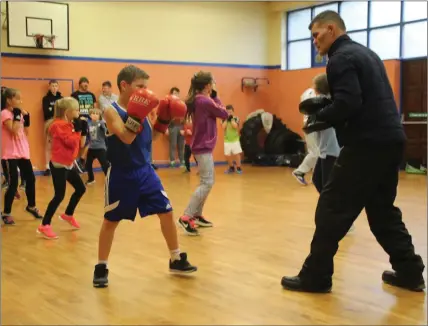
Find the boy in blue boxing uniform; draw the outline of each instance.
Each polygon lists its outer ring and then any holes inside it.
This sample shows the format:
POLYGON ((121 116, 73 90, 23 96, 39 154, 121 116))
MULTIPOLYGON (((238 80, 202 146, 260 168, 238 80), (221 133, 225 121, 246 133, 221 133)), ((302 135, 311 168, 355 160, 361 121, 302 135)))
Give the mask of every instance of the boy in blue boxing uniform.
MULTIPOLYGON (((111 165, 106 176, 105 193, 105 215, 99 238, 98 263, 95 267, 93 282, 94 287, 108 287, 108 275, 107 262, 111 248, 115 231, 121 219, 134 220, 138 209, 141 217, 157 214, 160 220, 162 232, 170 251, 171 258, 169 262, 170 273, 192 273, 198 269, 189 263, 186 253, 180 251, 178 243, 176 226, 173 218, 172 207, 160 180, 151 165, 150 158, 150 148, 152 141, 152 130, 147 116, 160 102, 151 91, 147 90, 148 74, 137 67, 131 65, 122 69, 118 75, 117 82, 120 93, 119 100, 105 110, 104 115, 108 130, 107 141, 107 155, 111 165)), ((169 123, 167 120, 173 118, 172 102, 163 101, 158 107, 158 119, 154 126, 155 131, 165 132, 169 123)))

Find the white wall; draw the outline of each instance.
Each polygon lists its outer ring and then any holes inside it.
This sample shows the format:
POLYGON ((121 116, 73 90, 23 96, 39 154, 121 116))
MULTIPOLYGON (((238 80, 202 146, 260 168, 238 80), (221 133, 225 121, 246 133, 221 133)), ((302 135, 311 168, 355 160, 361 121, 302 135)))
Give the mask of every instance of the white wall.
MULTIPOLYGON (((267 65, 269 60, 268 32, 269 26, 268 3, 264 2, 68 2, 70 14, 70 51, 51 51, 50 54, 71 56, 172 61, 258 65, 267 65)), ((45 50, 33 49, 7 48, 5 31, 3 30, 1 52, 47 54, 45 50)), ((2 2, 2 9, 6 6, 2 2)))

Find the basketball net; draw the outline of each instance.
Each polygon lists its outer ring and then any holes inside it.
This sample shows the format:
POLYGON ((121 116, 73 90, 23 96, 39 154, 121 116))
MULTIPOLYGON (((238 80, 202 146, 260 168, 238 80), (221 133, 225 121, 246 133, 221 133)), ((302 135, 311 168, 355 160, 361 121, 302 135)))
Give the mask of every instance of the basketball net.
POLYGON ((43 48, 44 39, 44 35, 42 34, 37 34, 33 35, 33 37, 35 42, 36 48, 43 48))
POLYGON ((56 37, 55 35, 48 35, 50 36, 46 36, 44 37, 47 42, 51 44, 53 50, 55 47, 54 48, 54 44, 56 37))
POLYGON ((44 44, 49 44, 51 45, 52 49, 56 48, 54 46, 56 37, 55 35, 51 35, 35 34, 33 37, 35 42, 36 48, 44 48, 44 44), (45 42, 46 40, 46 43, 45 42))

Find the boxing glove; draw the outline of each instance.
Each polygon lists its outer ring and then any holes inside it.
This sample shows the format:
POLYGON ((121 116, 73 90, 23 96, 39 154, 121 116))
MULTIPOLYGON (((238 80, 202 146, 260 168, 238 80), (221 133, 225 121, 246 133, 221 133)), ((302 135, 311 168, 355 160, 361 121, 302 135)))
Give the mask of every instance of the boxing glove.
POLYGON ((187 107, 185 103, 177 97, 176 96, 172 96, 171 95, 169 108, 170 110, 171 119, 183 119, 185 116, 187 112, 187 107))
POLYGON ((87 120, 80 118, 79 117, 80 122, 80 126, 81 126, 79 131, 81 132, 81 136, 87 136, 89 131, 89 128, 87 120))
POLYGON ((299 112, 305 115, 311 115, 315 114, 322 109, 328 105, 330 105, 332 102, 329 98, 325 97, 321 97, 317 96, 319 97, 315 97, 307 99, 303 101, 299 104, 299 112))
POLYGON ((216 98, 217 96, 217 91, 213 89, 212 90, 210 96, 212 99, 216 98))
POLYGON ((125 123, 125 127, 130 131, 134 133, 140 133, 143 128, 143 122, 145 118, 149 115, 151 111, 159 105, 159 100, 155 94, 151 90, 145 89, 139 89, 132 93, 130 97, 127 108, 128 117, 125 123))
POLYGON ((303 131, 307 134, 328 129, 332 127, 329 123, 322 121, 318 120, 316 116, 314 115, 310 115, 307 120, 303 128, 303 131))
POLYGON ((82 120, 79 118, 75 118, 77 119, 74 119, 72 123, 73 125, 74 132, 81 132, 82 130, 82 120))
POLYGON ((230 122, 232 121, 233 117, 231 114, 230 117, 229 115, 227 121, 230 122))
POLYGON ((29 127, 30 125, 30 114, 28 113, 22 117, 24 117, 24 127, 29 127))
POLYGON ((177 97, 173 95, 169 95, 160 101, 157 112, 157 119, 154 125, 155 130, 161 133, 165 133, 172 119, 183 119, 185 116, 187 111, 187 107, 185 103, 177 97))
POLYGON ((13 121, 21 121, 21 109, 17 108, 14 108, 12 112, 13 114, 13 121))

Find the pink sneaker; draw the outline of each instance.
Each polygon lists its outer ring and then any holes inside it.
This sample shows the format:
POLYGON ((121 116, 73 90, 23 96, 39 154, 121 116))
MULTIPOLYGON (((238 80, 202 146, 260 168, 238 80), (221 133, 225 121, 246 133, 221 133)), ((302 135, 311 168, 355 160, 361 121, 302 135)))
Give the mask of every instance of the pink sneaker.
POLYGON ((51 225, 39 225, 39 226, 36 232, 39 234, 41 234, 44 238, 49 240, 58 239, 58 237, 53 231, 51 227, 51 225))
POLYGON ((59 219, 64 221, 70 224, 73 228, 78 229, 80 229, 80 225, 79 224, 73 216, 69 216, 65 214, 63 214, 59 216, 59 219))
POLYGON ((179 225, 187 235, 198 236, 199 234, 198 230, 196 228, 195 220, 192 218, 186 215, 183 215, 183 216, 179 218, 178 223, 179 225))

